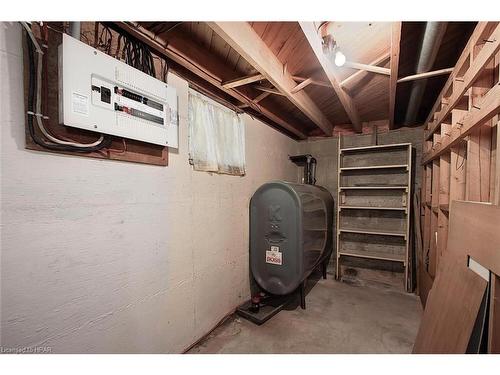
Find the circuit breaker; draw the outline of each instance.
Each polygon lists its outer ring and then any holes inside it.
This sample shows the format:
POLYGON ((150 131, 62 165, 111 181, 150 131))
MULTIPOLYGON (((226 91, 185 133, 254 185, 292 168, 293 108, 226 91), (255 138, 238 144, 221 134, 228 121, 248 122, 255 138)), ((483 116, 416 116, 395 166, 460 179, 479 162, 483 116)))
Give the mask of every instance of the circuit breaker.
POLYGON ((62 43, 59 48, 59 119, 64 125, 170 147, 178 148, 178 103, 176 89, 159 80, 136 69, 64 33, 62 43))

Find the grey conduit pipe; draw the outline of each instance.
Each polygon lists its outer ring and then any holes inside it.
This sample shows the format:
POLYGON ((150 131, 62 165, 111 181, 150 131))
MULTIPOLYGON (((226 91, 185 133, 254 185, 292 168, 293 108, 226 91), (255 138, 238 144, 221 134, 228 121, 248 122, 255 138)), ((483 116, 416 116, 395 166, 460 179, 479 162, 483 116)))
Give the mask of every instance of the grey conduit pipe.
POLYGON ((80 40, 81 36, 81 23, 79 22, 69 22, 69 34, 74 38, 78 40, 80 40))
MULTIPOLYGON (((431 70, 434 62, 447 26, 447 22, 427 22, 425 28, 416 68, 416 74, 425 73, 431 70)), ((414 82, 413 83, 404 123, 406 126, 415 124, 422 99, 426 87, 427 79, 422 79, 414 82)))

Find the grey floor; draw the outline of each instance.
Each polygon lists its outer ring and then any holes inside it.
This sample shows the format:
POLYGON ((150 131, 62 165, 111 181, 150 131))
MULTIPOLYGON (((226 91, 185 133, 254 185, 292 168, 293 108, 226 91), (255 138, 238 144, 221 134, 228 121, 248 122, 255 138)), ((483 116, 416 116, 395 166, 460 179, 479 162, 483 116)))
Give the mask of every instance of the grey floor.
POLYGON ((341 282, 334 280, 330 271, 327 280, 314 280, 308 283, 310 290, 306 298, 307 307, 304 311, 300 307, 282 311, 261 326, 256 325, 240 317, 234 316, 229 319, 190 351, 191 354, 200 353, 410 353, 415 339, 422 311, 418 297, 404 292, 400 274, 358 269, 357 273, 341 282))

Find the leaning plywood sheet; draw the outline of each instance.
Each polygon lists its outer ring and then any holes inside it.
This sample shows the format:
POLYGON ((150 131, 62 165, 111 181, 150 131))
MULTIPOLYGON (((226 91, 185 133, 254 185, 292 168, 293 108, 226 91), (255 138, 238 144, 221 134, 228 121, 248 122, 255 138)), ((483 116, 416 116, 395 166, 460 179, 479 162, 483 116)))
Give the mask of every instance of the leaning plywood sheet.
POLYGON ((468 268, 467 264, 454 257, 450 252, 442 257, 437 275, 432 288, 429 293, 425 309, 413 349, 413 353, 465 353, 467 348, 472 331, 487 285, 486 281, 468 268))
POLYGON ((448 249, 456 254, 461 258, 462 263, 467 262, 468 256, 472 257, 474 260, 497 275, 500 275, 500 206, 496 206, 484 203, 460 201, 452 201, 450 211, 450 230, 448 242, 448 249))

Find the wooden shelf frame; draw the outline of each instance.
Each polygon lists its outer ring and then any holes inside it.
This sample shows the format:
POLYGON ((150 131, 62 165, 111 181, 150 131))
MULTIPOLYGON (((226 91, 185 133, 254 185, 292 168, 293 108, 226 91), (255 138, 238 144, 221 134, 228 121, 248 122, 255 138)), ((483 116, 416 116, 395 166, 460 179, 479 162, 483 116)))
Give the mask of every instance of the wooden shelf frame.
MULTIPOLYGON (((404 276, 405 290, 409 291, 410 287, 409 256, 409 242, 410 220, 409 210, 411 183, 412 143, 407 143, 390 144, 358 147, 341 148, 339 143, 338 154, 338 185, 337 226, 338 230, 336 250, 336 278, 341 279, 341 256, 347 256, 379 260, 399 262, 403 263, 405 270, 404 276), (357 251, 351 250, 347 251, 343 249, 342 233, 352 233, 362 236, 391 236, 401 238, 404 243, 404 253, 400 257, 389 254, 385 255, 376 251, 370 252, 357 251), (381 216, 385 212, 393 211, 402 213, 400 220, 404 220, 400 227, 406 228, 402 231, 359 228, 345 225, 341 226, 342 219, 345 214, 346 210, 352 210, 367 211, 368 222, 372 219, 370 211, 379 211, 381 216), (400 175, 405 176, 406 185, 388 186, 374 186, 370 184, 363 186, 341 186, 343 176, 350 171, 367 171, 376 170, 380 173, 387 173, 392 174, 394 169, 405 169, 400 175), (372 201, 367 205, 353 205, 339 204, 343 201, 343 194, 350 190, 356 190, 356 197, 363 197, 363 191, 369 192, 395 190, 402 190, 402 196, 401 207, 394 206, 394 199, 391 198, 391 206, 388 201, 381 201, 380 205, 375 206, 372 201), (395 149, 401 149, 403 153, 399 162, 404 160, 404 164, 399 164, 347 167, 343 165, 344 157, 355 158, 357 154, 362 157, 368 153, 387 153, 394 156, 401 157, 397 154, 393 154, 395 149)), ((383 192, 382 199, 387 198, 383 192)), ((354 164, 351 159, 349 165, 354 164)))
POLYGON ((408 191, 408 186, 351 186, 353 187, 347 186, 339 186, 339 191, 342 190, 403 190, 408 191))
POLYGON ((408 164, 400 164, 396 165, 376 165, 372 166, 354 167, 344 167, 340 168, 340 171, 364 170, 387 169, 396 169, 405 168, 407 171, 409 166, 408 164))
POLYGON ((407 207, 390 207, 370 206, 356 206, 344 205, 340 205, 339 208, 340 210, 345 209, 349 209, 368 210, 388 210, 403 211, 407 214, 407 207))
POLYGON ((392 236, 407 238, 407 233, 405 232, 390 231, 370 230, 366 229, 344 228, 340 228, 338 233, 353 233, 371 235, 392 236))
POLYGON ((353 253, 342 251, 338 253, 341 256, 345 256, 362 258, 378 260, 382 260, 396 262, 401 262, 406 265, 406 260, 402 257, 398 257, 380 256, 367 254, 353 253))

